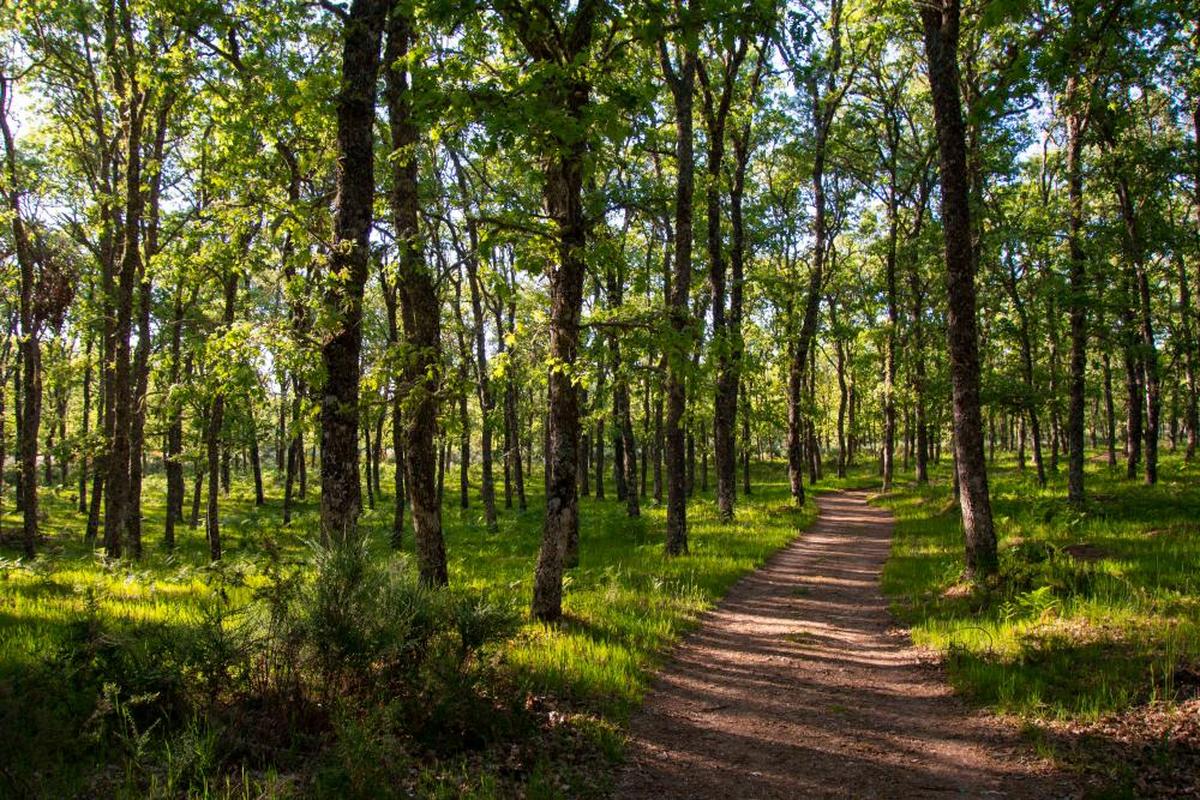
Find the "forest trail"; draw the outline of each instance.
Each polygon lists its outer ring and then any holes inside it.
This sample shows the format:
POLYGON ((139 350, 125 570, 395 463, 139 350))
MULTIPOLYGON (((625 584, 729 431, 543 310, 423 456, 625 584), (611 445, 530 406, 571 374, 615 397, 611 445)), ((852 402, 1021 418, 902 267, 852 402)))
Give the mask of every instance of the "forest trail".
POLYGON ((691 798, 729 800, 776 798, 925 798, 978 797, 1042 798, 1063 796, 1048 766, 1023 748, 1015 732, 999 720, 971 710, 953 695, 940 670, 923 663, 904 632, 897 629, 879 589, 879 576, 888 554, 893 522, 889 512, 867 505, 865 493, 845 492, 818 497, 820 516, 813 527, 732 590, 720 606, 683 642, 657 678, 644 706, 632 720, 628 762, 618 779, 617 798, 691 798))

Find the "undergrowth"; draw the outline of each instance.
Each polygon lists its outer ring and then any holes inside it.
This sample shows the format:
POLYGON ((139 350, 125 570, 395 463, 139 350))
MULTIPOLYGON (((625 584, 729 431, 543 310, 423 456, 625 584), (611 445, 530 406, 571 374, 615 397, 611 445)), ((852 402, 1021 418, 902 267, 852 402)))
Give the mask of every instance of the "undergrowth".
MULTIPOLYGON (((766 464, 757 471, 754 495, 740 499, 736 523, 719 524, 710 495, 699 490, 689 505, 691 555, 671 560, 662 555, 663 512, 650 501, 640 519, 628 519, 616 500, 582 499, 581 563, 566 576, 565 620, 554 627, 528 622, 526 612, 541 525, 540 497, 530 496, 530 512, 502 511, 499 533, 488 535, 478 509, 455 509, 449 496, 444 511, 452 590, 432 592, 418 585, 405 553, 390 550, 387 502, 363 515, 362 538, 329 548, 313 544, 317 504, 304 502, 290 527, 279 526, 279 502, 255 509, 249 487, 237 482, 221 506, 227 557, 219 564, 206 563, 202 523, 168 553, 153 540, 161 525, 161 476, 146 481, 148 555, 139 563, 107 562, 82 541, 83 522, 67 492, 46 491, 43 555, 27 564, 8 546, 0 570, 0 730, 5 730, 6 757, 0 765, 0 794, 27 797, 507 797, 601 796, 622 749, 622 728, 670 645, 737 580, 810 523, 814 509, 792 510, 781 467, 766 464)), ((9 513, 3 527, 14 528, 19 518, 9 513)))
POLYGON ((989 473, 1001 562, 1001 581, 990 587, 971 586, 960 582, 963 549, 960 518, 944 470, 927 487, 908 483, 878 501, 894 511, 898 519, 891 557, 884 571, 883 587, 898 615, 911 626, 914 642, 944 653, 949 675, 956 687, 992 709, 1038 719, 1089 720, 1151 702, 1172 702, 1197 696, 1200 689, 1192 679, 1200 654, 1200 468, 1169 456, 1161 468, 1159 485, 1150 487, 1111 472, 1106 465, 1088 461, 1086 505, 1075 509, 1066 502, 1065 474, 1052 474, 1045 490, 1009 462, 994 466, 989 473))

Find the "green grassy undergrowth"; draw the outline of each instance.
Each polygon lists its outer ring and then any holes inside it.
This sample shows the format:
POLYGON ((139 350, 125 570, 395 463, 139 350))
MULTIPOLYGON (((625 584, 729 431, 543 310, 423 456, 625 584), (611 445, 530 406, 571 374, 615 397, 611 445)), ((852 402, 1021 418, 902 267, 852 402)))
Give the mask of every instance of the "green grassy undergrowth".
POLYGON ((1022 474, 1011 461, 996 464, 989 473, 1001 562, 1001 580, 990 589, 960 584, 963 550, 959 510, 951 495, 946 465, 936 471, 928 487, 902 482, 897 491, 878 500, 898 516, 891 557, 884 570, 883 586, 896 614, 910 626, 915 643, 944 653, 950 678, 958 689, 992 709, 1038 719, 1090 720, 1152 701, 1174 701, 1196 696, 1195 667, 1200 661, 1200 468, 1172 456, 1165 458, 1156 487, 1129 480, 1095 460, 1087 461, 1087 503, 1077 510, 1066 503, 1065 465, 1044 490, 1038 487, 1031 467, 1022 474))
MULTIPOLYGON (((237 480, 221 507, 226 559, 208 564, 202 528, 183 527, 174 552, 162 549, 162 479, 150 476, 144 501, 146 554, 141 563, 108 563, 82 541, 83 522, 68 491, 45 490, 42 556, 26 564, 11 543, 0 554, 0 728, 8 732, 0 788, 24 796, 382 796, 412 792, 424 796, 579 796, 604 792, 607 769, 620 755, 622 726, 641 701, 650 675, 675 640, 734 583, 812 522, 815 506, 792 510, 781 466, 761 465, 751 497, 740 498, 736 523, 719 524, 710 493, 698 491, 689 505, 690 555, 672 560, 662 554, 664 511, 649 501, 633 521, 616 500, 581 500, 581 564, 567 573, 564 622, 551 627, 526 621, 532 571, 541 532, 541 498, 531 494, 529 512, 501 511, 499 533, 487 534, 479 508, 460 509, 448 486, 444 515, 453 591, 431 594, 416 586, 407 554, 389 548, 390 497, 364 515, 362 547, 330 552, 314 545, 316 505, 311 495, 290 527, 282 527, 277 499, 255 509, 249 485, 237 480)), ((13 532, 20 520, 8 506, 2 528, 13 532)))

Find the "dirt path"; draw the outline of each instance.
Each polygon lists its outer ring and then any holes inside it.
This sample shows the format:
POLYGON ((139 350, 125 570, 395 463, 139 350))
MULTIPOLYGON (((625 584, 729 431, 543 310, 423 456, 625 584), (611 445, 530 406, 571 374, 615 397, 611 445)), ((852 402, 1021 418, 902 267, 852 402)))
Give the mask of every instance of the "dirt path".
POLYGON ((877 585, 889 548, 892 520, 887 512, 868 505, 862 492, 820 496, 820 518, 811 530, 742 582, 682 645, 658 678, 643 710, 632 720, 629 759, 618 781, 617 798, 712 798, 722 800, 787 798, 1062 797, 1045 766, 1021 747, 1014 733, 998 721, 967 709, 951 692, 939 670, 923 664, 904 633, 897 630, 877 585))

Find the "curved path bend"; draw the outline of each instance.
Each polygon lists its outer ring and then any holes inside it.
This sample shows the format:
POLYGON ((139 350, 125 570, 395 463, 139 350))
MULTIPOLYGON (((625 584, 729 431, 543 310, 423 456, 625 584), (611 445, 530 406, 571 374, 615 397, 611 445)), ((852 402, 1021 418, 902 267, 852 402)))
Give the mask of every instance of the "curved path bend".
POLYGON ((878 586, 889 549, 893 520, 888 512, 868 505, 865 493, 845 492, 818 497, 820 514, 814 526, 730 591, 726 598, 678 648, 656 680, 643 708, 632 719, 627 761, 617 780, 616 798, 745 800, 775 798, 1046 798, 1063 796, 1047 765, 1031 755, 1009 725, 970 708, 953 695, 940 670, 925 663, 892 618, 878 586))

